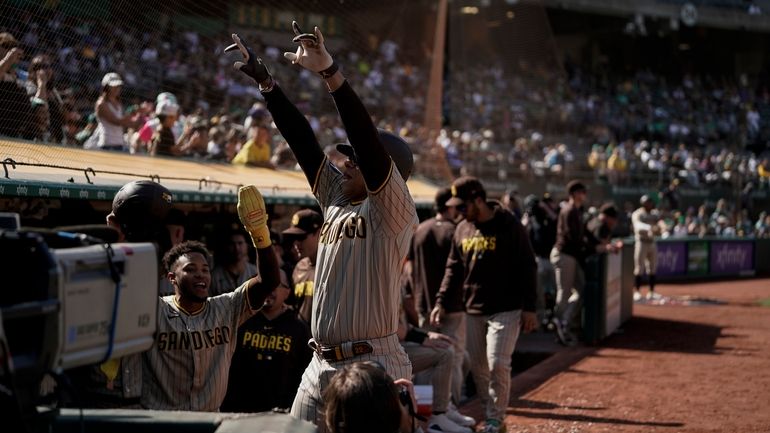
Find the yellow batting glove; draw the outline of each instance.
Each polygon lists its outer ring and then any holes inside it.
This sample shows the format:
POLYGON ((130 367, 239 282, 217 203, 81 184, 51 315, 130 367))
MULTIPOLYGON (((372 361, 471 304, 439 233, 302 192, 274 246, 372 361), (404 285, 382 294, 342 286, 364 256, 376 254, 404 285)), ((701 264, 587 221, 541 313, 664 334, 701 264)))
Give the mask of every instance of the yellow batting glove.
POLYGON ((260 192, 253 184, 239 189, 237 209, 240 220, 246 230, 251 235, 253 243, 256 248, 268 248, 271 244, 270 234, 267 224, 268 217, 264 200, 260 192))

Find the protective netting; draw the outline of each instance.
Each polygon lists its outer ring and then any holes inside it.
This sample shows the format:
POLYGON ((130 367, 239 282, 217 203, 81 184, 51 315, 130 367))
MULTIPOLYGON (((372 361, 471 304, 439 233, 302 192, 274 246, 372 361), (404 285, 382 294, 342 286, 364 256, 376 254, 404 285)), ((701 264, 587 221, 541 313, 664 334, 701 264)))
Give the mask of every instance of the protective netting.
MULTIPOLYGON (((260 96, 255 85, 230 68, 237 55, 221 54, 236 31, 262 56, 279 82, 310 120, 324 146, 346 138, 331 101, 318 78, 286 62, 281 53, 292 49, 290 22, 296 18, 306 31, 317 24, 325 34, 329 48, 381 127, 401 134, 410 142, 417 157, 416 173, 442 182, 463 173, 479 175, 494 189, 503 190, 520 181, 543 186, 543 178, 558 186, 574 176, 615 186, 662 185, 676 178, 696 188, 705 182, 738 190, 749 181, 767 186, 770 163, 762 154, 770 149, 770 110, 768 33, 730 28, 717 20, 725 11, 704 1, 700 11, 723 27, 687 24, 675 16, 647 16, 632 12, 570 9, 566 6, 591 3, 524 0, 398 0, 383 2, 348 0, 165 1, 7 0, 1 3, 0 36, 0 134, 59 145, 114 149, 138 153, 152 152, 160 116, 179 116, 172 129, 178 156, 266 166, 293 167, 295 160, 258 101, 260 96), (108 104, 98 104, 110 83, 122 83, 121 93, 108 104)), ((729 9, 733 16, 761 26, 764 11, 729 9)), ((672 3, 660 0, 661 9, 672 3)))
MULTIPOLYGON (((195 2, 186 0, 159 2, 118 0, 108 1, 71 0, 53 1, 8 0, 2 3, 0 57, 4 79, 0 96, 0 135, 50 144, 143 153, 152 152, 161 118, 178 117, 172 129, 175 141, 185 140, 183 153, 175 155, 230 163, 249 140, 265 141, 271 147, 266 158, 245 155, 248 164, 293 167, 293 158, 259 102, 260 96, 255 84, 230 68, 238 54, 223 54, 223 48, 231 42, 230 33, 237 32, 262 57, 279 83, 310 120, 323 146, 346 139, 332 102, 321 80, 284 60, 283 51, 293 51, 291 20, 297 20, 305 30, 319 25, 330 50, 380 126, 397 132, 409 139, 418 158, 418 169, 430 177, 441 158, 430 157, 430 134, 424 127, 426 116, 440 120, 440 103, 432 104, 432 117, 426 113, 430 76, 433 55, 438 1, 399 0, 390 2, 293 0, 195 2)), ((440 90, 442 79, 438 74, 433 87, 440 90)))

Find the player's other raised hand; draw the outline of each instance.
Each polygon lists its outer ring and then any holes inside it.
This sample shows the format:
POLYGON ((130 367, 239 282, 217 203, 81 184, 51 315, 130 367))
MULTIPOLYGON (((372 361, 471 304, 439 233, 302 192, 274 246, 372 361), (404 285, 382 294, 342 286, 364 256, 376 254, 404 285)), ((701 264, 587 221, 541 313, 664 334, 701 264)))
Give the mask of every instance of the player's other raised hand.
POLYGON ((272 79, 271 75, 265 64, 263 63, 261 58, 255 56, 253 52, 237 34, 233 33, 232 38, 234 43, 225 48, 224 52, 239 50, 243 57, 243 61, 237 61, 233 63, 233 68, 242 72, 260 84, 264 85, 272 79))
POLYGON ((296 21, 292 21, 292 26, 295 36, 292 41, 299 44, 296 52, 285 52, 284 57, 291 61, 293 64, 297 64, 309 70, 317 73, 321 73, 331 68, 334 62, 324 45, 324 38, 319 28, 315 27, 313 33, 303 33, 296 21))
POLYGON ((267 224, 268 216, 264 200, 258 189, 253 185, 243 187, 239 188, 237 208, 239 218, 244 227, 249 233, 256 248, 266 248, 271 245, 270 234, 267 224))

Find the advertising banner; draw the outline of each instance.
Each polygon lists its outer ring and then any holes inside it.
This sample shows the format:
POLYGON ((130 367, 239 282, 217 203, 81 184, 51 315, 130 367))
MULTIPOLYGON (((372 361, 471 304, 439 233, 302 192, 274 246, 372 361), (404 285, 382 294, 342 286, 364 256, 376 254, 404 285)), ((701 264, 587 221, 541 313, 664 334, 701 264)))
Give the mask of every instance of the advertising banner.
POLYGON ((678 276, 685 275, 687 271, 687 253, 686 242, 682 241, 678 242, 657 242, 657 275, 662 276, 678 276))
POLYGON ((753 241, 712 241, 710 247, 710 258, 709 262, 711 274, 730 274, 749 275, 754 273, 754 245, 753 241))

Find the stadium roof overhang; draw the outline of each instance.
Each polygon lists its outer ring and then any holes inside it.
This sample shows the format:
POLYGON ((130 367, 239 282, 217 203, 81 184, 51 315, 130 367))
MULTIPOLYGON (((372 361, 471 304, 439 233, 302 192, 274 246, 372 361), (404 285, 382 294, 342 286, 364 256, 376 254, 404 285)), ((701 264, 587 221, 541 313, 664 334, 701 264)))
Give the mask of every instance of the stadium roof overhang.
MULTIPOLYGON (((0 180, 0 196, 7 196, 94 200, 110 200, 122 185, 133 180, 152 179, 160 182, 174 193, 178 203, 236 203, 238 185, 254 184, 261 190, 267 203, 306 206, 317 205, 303 172, 239 166, 175 158, 152 157, 113 152, 97 151, 19 141, 0 140, 0 157, 4 171, 0 180)), ((408 185, 418 208, 428 208, 432 206, 437 187, 430 183, 416 179, 410 179, 408 185)))
MULTIPOLYGON (((687 25, 727 29, 734 29, 764 32, 770 32, 770 16, 765 13, 755 14, 748 14, 749 2, 742 2, 735 0, 706 2, 693 0, 638 0, 634 1, 620 0, 525 0, 521 3, 536 4, 552 8, 565 9, 605 15, 628 16, 639 14, 650 17, 685 20, 683 15, 687 9, 695 7, 695 12, 689 12, 693 23, 687 25), (725 4, 730 7, 718 7, 725 4)), ((766 11, 770 3, 765 0, 754 1, 766 11)))

